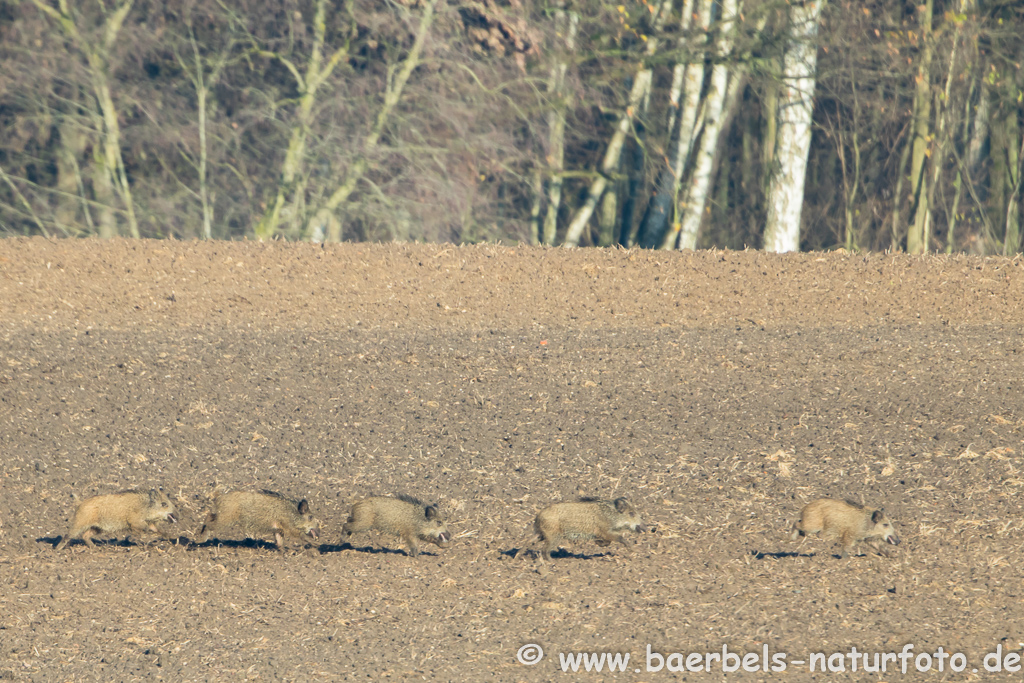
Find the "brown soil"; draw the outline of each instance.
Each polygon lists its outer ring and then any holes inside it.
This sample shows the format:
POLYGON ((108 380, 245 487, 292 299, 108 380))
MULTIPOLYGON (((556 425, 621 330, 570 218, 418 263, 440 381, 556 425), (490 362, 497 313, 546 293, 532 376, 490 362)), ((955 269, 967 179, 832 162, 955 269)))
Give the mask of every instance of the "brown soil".
MULTIPOLYGON (((1024 461, 1024 264, 1003 259, 718 252, 685 253, 478 247, 13 240, 0 243, 0 679, 50 680, 551 680, 560 678, 559 652, 629 652, 628 673, 577 676, 605 680, 721 680, 723 673, 646 672, 646 647, 661 653, 785 651, 790 663, 814 652, 895 652, 913 642, 915 655, 941 647, 967 656, 966 678, 997 645, 1006 653, 1024 648, 1024 461), (266 488, 307 499, 322 523, 321 547, 277 553, 269 542, 190 546, 210 495, 216 486, 266 488), (178 546, 147 536, 55 552, 73 509, 72 496, 159 485, 174 493, 181 512, 178 546), (538 508, 580 495, 628 496, 652 529, 621 546, 574 545, 543 566, 522 549, 538 508), (904 542, 886 558, 871 552, 840 561, 827 540, 789 541, 789 526, 803 504, 818 496, 846 497, 886 508, 904 542), (367 534, 337 546, 350 502, 369 493, 406 492, 439 504, 455 539, 447 549, 425 545, 419 558, 406 557, 401 540, 367 534), (536 642, 548 653, 536 667, 518 663, 517 650, 536 642)), ((742 680, 807 680, 807 667, 791 663, 786 673, 732 673, 742 680)), ((863 680, 848 670, 820 680, 863 680)))

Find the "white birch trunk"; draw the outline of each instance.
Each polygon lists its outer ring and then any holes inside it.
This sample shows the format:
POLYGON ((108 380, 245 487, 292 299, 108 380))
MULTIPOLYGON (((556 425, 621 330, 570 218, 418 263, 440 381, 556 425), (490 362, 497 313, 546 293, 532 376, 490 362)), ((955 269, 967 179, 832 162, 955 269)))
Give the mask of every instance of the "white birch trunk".
MULTIPOLYGON (((687 64, 676 64, 673 74, 673 90, 676 86, 676 79, 678 75, 680 92, 674 101, 681 102, 679 128, 675 143, 675 149, 670 152, 672 178, 671 197, 672 206, 675 207, 686 161, 692 148, 697 119, 704 72, 704 61, 693 56, 687 64)), ((711 19, 712 0, 700 0, 696 10, 696 16, 700 29, 708 36, 711 19)), ((661 243, 661 249, 672 249, 675 245, 681 228, 679 221, 672 221, 666 230, 661 243)), ((684 33, 688 30, 694 16, 694 0, 685 0, 681 18, 680 27, 684 33)), ((670 119, 669 130, 674 130, 675 120, 674 114, 670 119)), ((686 38, 680 38, 679 43, 680 50, 685 47, 686 38)))
MULTIPOLYGON (((681 61, 674 65, 670 89, 667 131, 674 131, 676 119, 679 109, 680 101, 682 97, 685 72, 688 62, 681 61)), ((692 22, 694 0, 684 0, 681 10, 680 25, 681 32, 685 34, 692 22)), ((678 47, 681 51, 686 48, 687 39, 684 35, 677 42, 678 47)))
MULTIPOLYGON (((713 67, 705 108, 704 129, 696 159, 687 199, 682 209, 679 249, 694 249, 709 190, 719 135, 725 116, 724 106, 728 90, 729 68, 721 61, 713 67)), ((720 61, 732 50, 732 33, 737 14, 737 0, 723 0, 721 7, 721 29, 716 50, 720 61)))
MULTIPOLYGON (((694 59, 685 67, 684 86, 684 92, 679 135, 677 141, 678 146, 674 168, 676 183, 676 190, 673 194, 677 193, 682 174, 684 164, 690 153, 692 147, 704 72, 704 65, 703 60, 694 59)), ((701 30, 707 34, 710 27, 711 18, 712 0, 700 0, 697 16, 701 30)), ((689 17, 684 17, 687 24, 683 29, 688 28, 689 17)))
POLYGON ((818 22, 825 0, 807 0, 802 3, 792 5, 790 11, 791 26, 789 40, 783 61, 783 86, 778 101, 778 128, 773 166, 767 194, 768 211, 764 242, 765 250, 771 252, 799 251, 800 226, 807 162, 812 133, 811 126, 816 78, 817 45, 815 40, 818 28, 818 22))

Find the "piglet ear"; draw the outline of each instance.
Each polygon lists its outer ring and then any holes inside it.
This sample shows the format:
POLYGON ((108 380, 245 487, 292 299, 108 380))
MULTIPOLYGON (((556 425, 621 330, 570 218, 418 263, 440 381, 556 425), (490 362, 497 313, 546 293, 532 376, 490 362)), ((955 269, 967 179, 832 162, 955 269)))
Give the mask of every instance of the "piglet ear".
POLYGON ((299 514, 307 514, 309 510, 307 501, 304 499, 299 502, 298 506, 298 510, 299 514))
POLYGON ((623 513, 629 508, 629 504, 625 497, 620 497, 614 501, 614 505, 616 510, 623 513))
POLYGON ((878 524, 884 516, 884 510, 875 510, 872 515, 872 522, 878 524))
POLYGON ((430 505, 425 508, 425 516, 428 521, 436 519, 438 516, 438 511, 436 505, 430 505))
POLYGON ((158 494, 156 490, 151 488, 148 493, 148 497, 150 504, 154 504, 158 499, 158 494))

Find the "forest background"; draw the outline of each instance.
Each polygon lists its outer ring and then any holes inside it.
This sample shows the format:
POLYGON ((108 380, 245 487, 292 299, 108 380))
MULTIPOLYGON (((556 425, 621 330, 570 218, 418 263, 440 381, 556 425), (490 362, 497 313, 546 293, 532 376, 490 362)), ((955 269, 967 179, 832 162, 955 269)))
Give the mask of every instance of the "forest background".
POLYGON ((1011 254, 1020 252, 1024 156, 1024 4, 1011 0, 840 1, 752 0, 624 0, 624 4, 562 0, 90 0, 0 0, 0 234, 19 235, 342 241, 519 241, 547 244, 675 248, 904 250, 1011 254))

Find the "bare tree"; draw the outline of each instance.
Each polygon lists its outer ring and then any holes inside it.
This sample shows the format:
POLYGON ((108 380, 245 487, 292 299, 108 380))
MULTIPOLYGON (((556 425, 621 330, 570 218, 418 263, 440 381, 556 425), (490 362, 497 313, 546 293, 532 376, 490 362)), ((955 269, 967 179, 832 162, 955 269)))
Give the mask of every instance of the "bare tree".
POLYGON ((764 242, 764 250, 777 252, 798 251, 800 247, 800 230, 805 178, 812 131, 811 127, 816 77, 818 20, 826 0, 804 0, 790 5, 790 25, 789 40, 783 60, 783 88, 778 100, 777 118, 778 128, 772 169, 768 189, 768 212, 764 242))
POLYGON ((928 229, 931 217, 928 199, 926 173, 926 155, 930 154, 931 126, 931 67, 934 50, 932 31, 934 0, 926 0, 919 9, 922 50, 918 61, 914 105, 910 181, 913 206, 913 222, 909 227, 907 238, 907 253, 922 253, 927 251, 929 238, 928 229))
MULTIPOLYGON (((675 202, 682 178, 683 168, 692 144, 704 72, 703 50, 690 48, 689 42, 695 38, 688 33, 694 18, 694 0, 684 0, 680 21, 681 36, 676 47, 685 54, 692 52, 693 56, 674 65, 669 95, 669 118, 667 128, 670 133, 668 154, 656 180, 654 194, 646 209, 639 228, 637 242, 640 246, 650 248, 657 246, 659 241, 664 240, 663 246, 674 245, 679 226, 677 222, 670 230, 668 223, 674 212, 675 202)), ((697 11, 699 35, 707 43, 709 36, 712 0, 698 0, 697 11)))
MULTIPOLYGON (((232 11, 236 26, 244 32, 254 54, 280 62, 292 76, 299 94, 294 119, 291 126, 287 148, 282 162, 277 186, 263 216, 255 228, 255 236, 260 240, 273 238, 277 233, 283 212, 288 215, 293 235, 303 223, 302 207, 305 199, 304 171, 307 160, 307 146, 313 124, 319 91, 328 81, 336 68, 349 53, 349 41, 345 39, 327 55, 326 36, 328 1, 316 0, 311 20, 312 38, 304 63, 298 63, 291 55, 264 47, 245 27, 245 18, 232 11)), ((347 3, 341 6, 341 13, 347 12, 347 3)))
POLYGON ((324 0, 108 0, 103 3, 30 0, 10 4, 0 31, 0 231, 19 234, 238 237, 332 240, 522 240, 572 245, 638 242, 649 247, 765 245, 767 249, 940 249, 1010 254, 1021 250, 1022 78, 1024 18, 1014 3, 979 0, 930 0, 911 5, 870 0, 729 0, 668 0, 638 5, 421 0, 381 3, 328 3, 324 0))
POLYGON ((671 9, 671 0, 663 0, 655 9, 654 24, 654 35, 647 37, 644 54, 645 60, 636 71, 626 104, 625 109, 620 116, 601 163, 599 174, 591 183, 586 200, 578 210, 568 226, 563 246, 568 247, 578 246, 584 230, 609 182, 609 177, 619 160, 626 137, 631 127, 634 116, 647 94, 650 87, 653 74, 652 68, 646 61, 657 53, 659 42, 657 35, 661 30, 671 9))
POLYGON ((412 46, 393 75, 386 84, 381 106, 368 133, 362 141, 360 153, 345 172, 334 190, 314 213, 314 218, 306 225, 306 236, 311 237, 319 225, 327 224, 336 210, 346 202, 369 167, 369 157, 375 152, 385 128, 393 111, 402 98, 404 89, 414 70, 419 66, 422 52, 434 19, 434 12, 439 0, 425 0, 412 46))
POLYGON ((679 238, 679 249, 694 249, 710 187, 715 157, 726 110, 725 105, 728 93, 730 71, 726 57, 732 49, 734 27, 739 15, 737 0, 722 0, 720 25, 716 48, 718 59, 713 68, 705 105, 704 126, 701 141, 681 216, 679 238))
POLYGON ((185 148, 183 154, 195 169, 199 186, 195 192, 201 204, 202 218, 202 234, 205 239, 212 239, 214 214, 209 179, 209 158, 208 127, 209 101, 211 92, 222 75, 236 42, 234 37, 229 36, 211 58, 204 55, 197 41, 190 16, 186 16, 187 42, 191 55, 185 56, 175 50, 175 59, 194 89, 196 96, 196 126, 198 137, 198 153, 192 154, 185 148))
MULTIPOLYGON (((55 8, 44 0, 32 0, 33 4, 44 14, 79 52, 85 57, 97 115, 102 122, 102 155, 96 155, 97 175, 94 179, 102 188, 113 187, 119 196, 126 215, 130 235, 136 238, 140 236, 132 194, 121 149, 122 139, 118 112, 111 90, 111 55, 125 21, 135 0, 122 0, 109 12, 101 5, 101 34, 98 39, 92 39, 79 26, 84 22, 81 14, 70 6, 67 0, 59 0, 55 8)), ((111 223, 104 220, 101 224, 101 237, 112 237, 111 223)))
POLYGON ((552 99, 552 108, 548 115, 549 138, 548 163, 550 178, 548 188, 547 212, 544 221, 541 242, 546 245, 554 245, 556 237, 558 215, 561 201, 563 180, 562 173, 564 169, 566 112, 569 105, 567 98, 565 83, 570 58, 575 52, 580 19, 578 12, 566 11, 563 1, 554 11, 555 37, 564 43, 564 50, 556 49, 548 90, 552 99))

